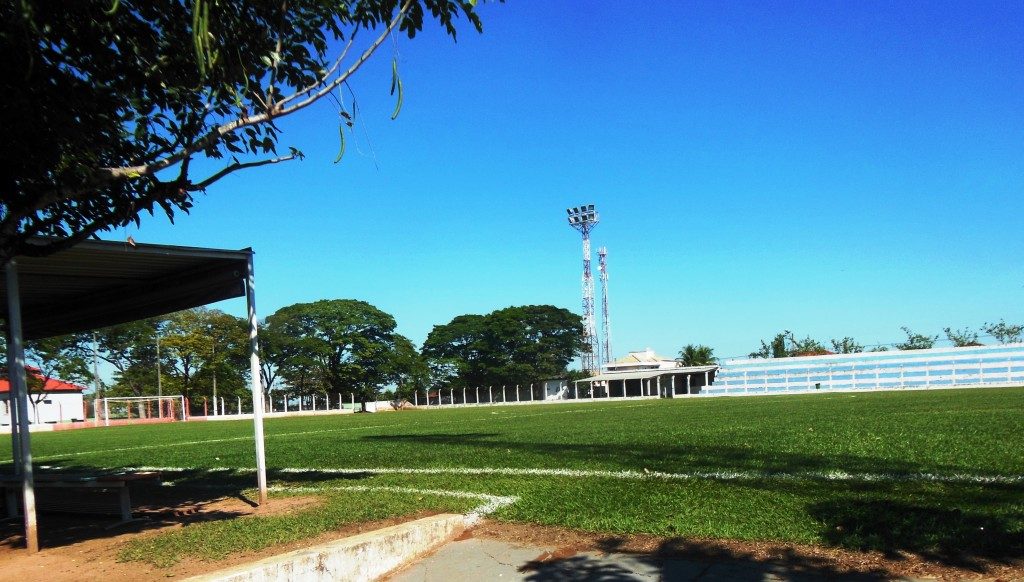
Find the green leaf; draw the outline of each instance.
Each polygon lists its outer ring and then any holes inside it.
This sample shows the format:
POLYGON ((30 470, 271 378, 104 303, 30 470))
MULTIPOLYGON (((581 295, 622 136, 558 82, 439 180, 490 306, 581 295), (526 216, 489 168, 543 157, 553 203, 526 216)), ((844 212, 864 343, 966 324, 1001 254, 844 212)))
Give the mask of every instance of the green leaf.
POLYGON ((345 129, 344 124, 339 124, 339 130, 340 148, 338 153, 333 163, 337 163, 341 161, 342 157, 344 156, 346 144, 345 129))
POLYGON ((395 108, 391 116, 392 121, 396 119, 402 107, 403 101, 403 86, 402 81, 398 73, 397 63, 397 59, 393 59, 392 70, 393 75, 392 77, 391 94, 394 95, 397 88, 397 100, 395 108))

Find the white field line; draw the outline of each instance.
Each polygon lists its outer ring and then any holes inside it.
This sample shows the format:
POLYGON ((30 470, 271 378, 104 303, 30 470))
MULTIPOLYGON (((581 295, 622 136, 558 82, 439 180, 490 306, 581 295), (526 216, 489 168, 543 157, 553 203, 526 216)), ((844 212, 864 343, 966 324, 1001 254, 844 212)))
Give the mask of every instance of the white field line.
MULTIPOLYGON (((485 475, 539 477, 596 478, 623 480, 663 480, 668 481, 699 480, 734 481, 768 479, 795 481, 811 480, 841 482, 915 483, 982 484, 1024 484, 1024 475, 990 475, 919 473, 854 473, 837 470, 788 472, 766 471, 708 471, 674 472, 622 470, 618 471, 556 468, 455 467, 421 468, 379 467, 375 468, 292 468, 272 469, 274 473, 345 475, 382 475, 389 474, 412 475, 485 475)), ((226 468, 134 467, 126 470, 180 472, 254 472, 255 469, 226 468)))
POLYGON ((425 489, 389 486, 337 486, 316 488, 312 487, 296 487, 275 486, 268 488, 272 491, 309 493, 320 493, 324 491, 353 491, 364 492, 383 491, 419 495, 431 495, 480 500, 485 503, 472 509, 467 515, 467 525, 472 525, 478 522, 484 517, 502 508, 513 504, 519 500, 519 496, 500 496, 466 491, 425 489))
MULTIPOLYGON (((117 452, 127 452, 140 450, 161 449, 168 447, 197 446, 214 443, 245 441, 252 441, 253 437, 248 435, 237 437, 228 437, 212 439, 185 441, 81 451, 71 451, 64 453, 39 456, 34 456, 35 461, 51 460, 71 456, 79 456, 117 452)), ((426 423, 419 423, 415 425, 417 429, 438 426, 484 421, 507 420, 530 417, 563 414, 578 414, 602 412, 610 409, 589 409, 585 410, 566 410, 542 412, 527 414, 514 414, 508 415, 491 412, 495 416, 426 423)), ((386 428, 393 428, 401 425, 391 424, 385 425, 372 425, 280 433, 265 434, 266 439, 291 437, 386 428)), ((652 404, 639 404, 637 405, 615 407, 614 409, 648 407, 652 404)))

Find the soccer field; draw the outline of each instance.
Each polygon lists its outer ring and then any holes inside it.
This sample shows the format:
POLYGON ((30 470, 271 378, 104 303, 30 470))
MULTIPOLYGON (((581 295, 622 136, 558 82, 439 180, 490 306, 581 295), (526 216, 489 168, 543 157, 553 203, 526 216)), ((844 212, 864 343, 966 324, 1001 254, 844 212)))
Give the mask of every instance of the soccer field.
MULTIPOLYGON (((476 510, 495 519, 550 524, 601 532, 796 542, 885 551, 958 552, 981 557, 1022 556, 1024 518, 1024 389, 978 389, 736 398, 702 398, 551 405, 491 406, 459 409, 271 419, 266 422, 266 448, 271 481, 279 494, 320 490, 337 504, 384 503, 404 511, 428 509, 476 510)), ((251 486, 254 458, 251 421, 226 421, 119 427, 32 435, 36 462, 53 467, 155 467, 188 471, 186 482, 251 486)), ((10 444, 0 444, 0 460, 10 461, 10 444)), ((277 525, 267 535, 276 540, 277 525)))

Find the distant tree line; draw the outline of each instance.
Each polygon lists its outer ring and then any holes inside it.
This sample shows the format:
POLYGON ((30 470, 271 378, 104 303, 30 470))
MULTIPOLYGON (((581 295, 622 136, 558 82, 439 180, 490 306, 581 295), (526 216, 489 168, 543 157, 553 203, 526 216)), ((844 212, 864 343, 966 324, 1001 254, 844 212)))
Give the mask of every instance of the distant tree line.
MULTIPOLYGON (((761 340, 759 348, 748 355, 752 358, 777 358, 814 355, 858 353, 865 351, 865 346, 851 337, 831 339, 828 347, 823 343, 809 336, 800 338, 787 329, 768 340, 761 340)), ((991 337, 1001 344, 1021 342, 1024 338, 1024 324, 1010 324, 1001 319, 996 323, 985 323, 980 330, 943 328, 944 336, 954 347, 982 346, 979 337, 991 337)), ((891 344, 896 350, 912 350, 933 348, 940 338, 939 334, 931 335, 918 333, 905 326, 900 329, 906 334, 906 340, 891 344)), ((889 345, 876 345, 867 350, 873 352, 889 350, 889 345)))
MULTIPOLYGON (((411 397, 413 391, 470 386, 527 384, 544 378, 565 377, 568 365, 584 348, 582 318, 568 310, 548 305, 509 307, 484 315, 462 314, 446 324, 434 326, 421 351, 409 339, 396 332, 395 318, 365 301, 338 299, 288 305, 264 319, 260 328, 260 379, 267 398, 271 389, 283 389, 296 396, 326 396, 353 395, 361 404, 378 399, 386 391, 396 398, 411 397)), ((197 308, 98 330, 26 343, 26 361, 40 372, 29 387, 36 402, 43 396, 40 388, 50 377, 91 386, 95 357, 114 369, 112 381, 98 390, 101 396, 156 396, 159 376, 163 395, 182 394, 196 407, 206 398, 248 399, 250 375, 247 321, 215 309, 197 308)))

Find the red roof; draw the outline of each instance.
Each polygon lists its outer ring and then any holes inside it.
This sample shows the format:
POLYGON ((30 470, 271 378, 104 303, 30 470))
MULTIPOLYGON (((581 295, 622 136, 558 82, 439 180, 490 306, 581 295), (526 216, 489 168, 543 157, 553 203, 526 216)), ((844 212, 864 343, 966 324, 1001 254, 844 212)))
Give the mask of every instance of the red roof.
MULTIPOLYGON (((81 392, 85 390, 85 387, 72 383, 67 382, 54 378, 49 378, 43 387, 43 392, 81 392)), ((10 384, 7 376, 6 370, 3 370, 3 377, 0 377, 0 393, 6 393, 10 391, 10 384)), ((33 376, 42 381, 42 375, 39 369, 27 366, 26 371, 29 376, 33 376)))

